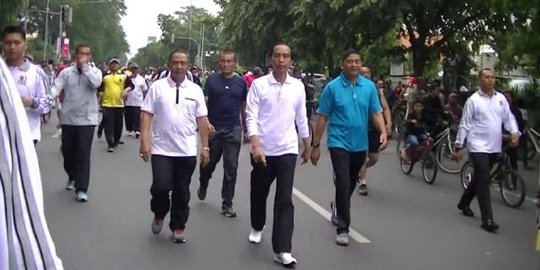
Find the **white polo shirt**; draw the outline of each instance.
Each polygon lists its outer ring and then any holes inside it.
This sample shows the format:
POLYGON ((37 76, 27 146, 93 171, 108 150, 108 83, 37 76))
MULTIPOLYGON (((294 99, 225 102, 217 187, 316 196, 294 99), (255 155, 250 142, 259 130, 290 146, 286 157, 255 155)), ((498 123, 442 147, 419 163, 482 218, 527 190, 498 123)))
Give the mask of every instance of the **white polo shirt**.
POLYGON ((134 86, 134 89, 130 91, 127 98, 125 102, 125 106, 128 106, 139 107, 142 105, 143 101, 144 92, 148 91, 148 87, 146 81, 141 75, 138 75, 134 78, 130 78, 134 86))
POLYGON ((456 140, 456 146, 463 147, 465 140, 466 140, 469 153, 500 153, 502 144, 502 126, 513 134, 515 133, 520 134, 515 118, 510 110, 509 105, 504 95, 496 91, 491 97, 479 90, 466 101, 456 140))
POLYGON ((153 115, 151 147, 151 154, 176 157, 188 157, 197 155, 198 131, 197 118, 207 116, 207 109, 202 89, 196 84, 186 79, 178 86, 169 76, 154 82, 150 88, 142 105, 141 110, 153 115))
POLYGON ((278 156, 286 154, 298 154, 298 135, 302 138, 309 138, 309 130, 307 122, 305 89, 302 82, 288 75, 284 83, 282 84, 276 80, 272 73, 254 80, 248 92, 246 106, 248 136, 257 136, 266 156, 278 156))

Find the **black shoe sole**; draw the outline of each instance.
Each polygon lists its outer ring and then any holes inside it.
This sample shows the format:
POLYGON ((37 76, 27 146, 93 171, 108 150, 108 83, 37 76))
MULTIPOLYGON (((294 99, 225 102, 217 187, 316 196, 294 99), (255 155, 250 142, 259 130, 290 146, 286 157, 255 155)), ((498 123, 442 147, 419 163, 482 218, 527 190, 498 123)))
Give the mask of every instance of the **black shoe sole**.
POLYGON ((204 201, 206 198, 206 191, 204 194, 202 193, 200 187, 197 191, 197 195, 199 199, 199 200, 204 201))

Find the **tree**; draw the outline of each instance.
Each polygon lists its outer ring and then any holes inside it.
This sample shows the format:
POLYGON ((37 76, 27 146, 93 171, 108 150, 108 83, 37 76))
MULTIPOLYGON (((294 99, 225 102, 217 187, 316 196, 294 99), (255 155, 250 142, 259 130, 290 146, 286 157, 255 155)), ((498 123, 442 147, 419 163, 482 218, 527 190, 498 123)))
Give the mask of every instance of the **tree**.
POLYGON ((0 3, 0 30, 9 25, 12 25, 17 23, 17 18, 25 1, 15 0, 1 0, 0 3))

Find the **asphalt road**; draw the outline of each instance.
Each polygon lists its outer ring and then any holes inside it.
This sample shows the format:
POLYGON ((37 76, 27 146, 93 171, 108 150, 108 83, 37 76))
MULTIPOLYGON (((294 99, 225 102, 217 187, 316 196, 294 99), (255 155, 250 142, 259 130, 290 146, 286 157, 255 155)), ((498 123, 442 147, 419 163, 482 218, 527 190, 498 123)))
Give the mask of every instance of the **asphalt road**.
MULTIPOLYGON (((419 165, 409 177, 401 173, 394 148, 390 147, 381 156, 378 164, 368 172, 369 197, 360 197, 355 193, 352 199, 352 227, 358 234, 347 248, 334 245, 335 230, 325 218, 333 192, 329 154, 323 150, 320 164, 316 167, 309 165, 298 166, 295 181, 295 229, 293 243, 293 254, 299 261, 296 269, 323 270, 352 269, 356 270, 483 269, 498 270, 540 270, 540 253, 534 252, 536 207, 528 200, 519 210, 506 207, 497 192, 492 191, 494 215, 501 228, 497 234, 490 234, 480 229, 480 220, 463 217, 455 207, 462 191, 457 176, 440 173, 434 185, 428 185, 421 180, 419 165)), ((151 167, 138 158, 138 142, 134 138, 124 137, 125 144, 114 153, 107 153, 104 139, 94 141, 93 149, 89 202, 82 204, 75 201, 73 193, 65 190, 66 176, 63 170, 58 138, 50 138, 55 130, 53 122, 43 126, 43 140, 37 147, 43 179, 46 218, 59 254, 66 269, 85 270, 125 269, 136 270, 150 269, 221 270, 281 269, 273 263, 270 237, 273 190, 268 201, 268 221, 262 244, 255 246, 248 243, 247 236, 250 230, 249 213, 249 150, 245 146, 241 153, 235 202, 238 217, 234 219, 224 217, 219 213, 222 170, 220 164, 210 185, 206 201, 200 202, 196 196, 198 185, 198 171, 192 178, 191 214, 186 231, 189 242, 181 245, 170 243, 170 233, 165 227, 160 235, 152 235, 150 225, 153 216, 149 208, 151 175, 151 167)), ((524 171, 530 195, 535 186, 536 172, 524 171)), ((473 201, 472 210, 479 214, 477 203, 473 201)))

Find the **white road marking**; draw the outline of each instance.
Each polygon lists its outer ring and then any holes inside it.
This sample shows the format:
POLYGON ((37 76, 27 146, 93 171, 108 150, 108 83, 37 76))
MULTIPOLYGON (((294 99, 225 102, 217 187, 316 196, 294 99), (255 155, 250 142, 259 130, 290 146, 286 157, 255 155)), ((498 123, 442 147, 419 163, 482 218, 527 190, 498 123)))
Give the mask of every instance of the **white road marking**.
MULTIPOLYGON (((329 212, 314 201, 297 189, 293 187, 293 193, 296 197, 302 201, 318 213, 328 221, 330 222, 331 217, 331 213, 329 212)), ((372 242, 352 228, 350 228, 349 236, 354 240, 359 243, 364 244, 370 243, 372 242)))

